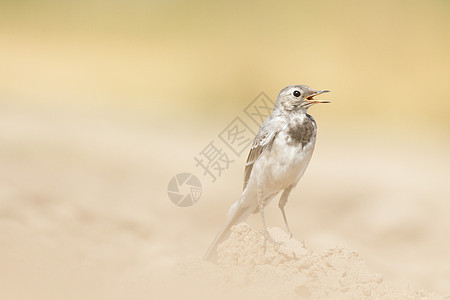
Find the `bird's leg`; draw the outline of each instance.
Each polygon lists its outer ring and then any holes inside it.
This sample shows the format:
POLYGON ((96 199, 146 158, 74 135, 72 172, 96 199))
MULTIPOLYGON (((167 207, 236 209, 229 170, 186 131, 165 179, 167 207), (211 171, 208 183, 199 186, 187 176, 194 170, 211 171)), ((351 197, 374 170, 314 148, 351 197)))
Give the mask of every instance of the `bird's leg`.
POLYGON ((285 210, 284 208, 287 202, 288 197, 293 187, 292 186, 288 186, 283 192, 280 198, 279 203, 278 205, 282 213, 285 225, 290 238, 292 238, 292 234, 289 227, 286 215, 285 210))
POLYGON ((273 244, 277 244, 277 242, 272 239, 268 231, 265 220, 264 213, 264 207, 265 205, 264 200, 263 193, 261 189, 259 189, 258 192, 258 201, 259 211, 261 216, 263 227, 263 232, 266 239, 267 240, 273 244))
POLYGON ((263 232, 266 239, 273 244, 277 244, 277 242, 271 238, 270 234, 269 233, 265 222, 264 211, 264 205, 260 204, 259 207, 261 217, 263 225, 263 232))

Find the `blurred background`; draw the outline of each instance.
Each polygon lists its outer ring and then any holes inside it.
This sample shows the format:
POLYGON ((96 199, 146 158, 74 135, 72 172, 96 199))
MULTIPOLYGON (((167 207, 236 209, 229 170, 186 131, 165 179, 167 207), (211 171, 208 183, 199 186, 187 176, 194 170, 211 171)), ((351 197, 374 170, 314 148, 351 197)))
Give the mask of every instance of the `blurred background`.
MULTIPOLYGON (((122 295, 151 295, 179 256, 201 256, 223 223, 228 207, 240 196, 246 149, 214 183, 195 164, 194 158, 212 141, 224 148, 217 136, 262 91, 273 100, 285 85, 300 84, 333 91, 322 98, 333 102, 309 109, 320 127, 316 150, 306 174, 291 197, 286 210, 295 236, 317 252, 340 244, 357 251, 373 271, 383 274, 387 283, 395 287, 411 286, 440 293, 450 293, 450 240, 450 96, 448 84, 450 77, 450 3, 446 1, 283 1, 279 2, 123 1, 1 1, 0 7, 0 270, 1 294, 15 298, 50 298, 68 293, 95 298, 122 295), (199 202, 188 208, 176 207, 167 197, 167 183, 181 171, 197 174, 204 187, 199 202)), ((282 226, 282 218, 274 202, 266 210, 269 226, 282 226)), ((258 217, 249 219, 251 226, 260 226, 258 217)))

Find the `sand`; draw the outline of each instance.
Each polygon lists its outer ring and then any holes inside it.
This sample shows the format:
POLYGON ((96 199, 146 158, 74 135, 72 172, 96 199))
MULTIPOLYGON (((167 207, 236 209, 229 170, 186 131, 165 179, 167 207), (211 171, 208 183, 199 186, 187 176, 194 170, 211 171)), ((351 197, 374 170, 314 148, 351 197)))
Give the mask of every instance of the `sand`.
POLYGON ((381 148, 374 148, 382 139, 371 142, 356 134, 359 141, 343 143, 334 139, 323 130, 312 161, 304 177, 289 199, 286 212, 295 238, 286 242, 281 215, 275 201, 267 206, 266 215, 271 234, 286 244, 277 249, 265 243, 258 231, 262 225, 258 215, 251 215, 247 222, 255 231, 245 226, 238 227, 220 249, 218 265, 200 260, 225 219, 228 208, 240 195, 245 157, 236 161, 216 184, 199 175, 203 185, 202 198, 192 207, 177 207, 168 199, 167 184, 177 172, 196 171, 193 158, 221 127, 193 135, 194 127, 155 130, 155 125, 145 114, 126 116, 75 109, 23 107, 11 104, 4 106, 0 116, 0 299, 178 299, 182 298, 213 299, 291 298, 370 299, 442 299, 438 295, 448 295, 450 278, 449 251, 449 178, 447 142, 433 144, 433 151, 408 144, 406 138, 383 153, 381 148), (423 156, 425 150, 433 155, 423 156), (178 147, 181 140, 186 147, 178 147))
POLYGON ((411 288, 404 290, 394 290, 385 282, 382 275, 370 271, 357 252, 344 248, 336 247, 319 254, 305 247, 302 242, 289 238, 287 234, 280 229, 276 227, 269 230, 272 237, 281 244, 275 245, 266 241, 262 233, 254 230, 244 223, 233 226, 231 236, 218 247, 218 259, 217 264, 196 258, 186 258, 179 261, 174 268, 174 272, 189 282, 186 289, 187 293, 194 291, 208 291, 210 296, 220 295, 226 298, 232 297, 242 299, 254 298, 283 299, 444 299, 446 298, 421 290, 415 290, 411 288))

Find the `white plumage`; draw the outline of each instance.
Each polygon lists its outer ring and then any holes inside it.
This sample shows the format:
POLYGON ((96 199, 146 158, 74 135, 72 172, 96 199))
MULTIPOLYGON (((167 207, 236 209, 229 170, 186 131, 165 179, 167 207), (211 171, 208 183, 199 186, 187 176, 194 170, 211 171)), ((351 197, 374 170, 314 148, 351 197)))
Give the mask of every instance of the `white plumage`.
POLYGON ((289 193, 297 184, 304 173, 312 156, 315 144, 317 128, 314 119, 306 113, 307 108, 313 104, 326 102, 313 99, 313 97, 327 91, 315 91, 306 86, 300 85, 296 86, 288 86, 280 92, 271 116, 263 123, 253 143, 246 163, 244 181, 244 188, 241 198, 233 204, 229 210, 227 218, 221 230, 205 255, 204 259, 215 260, 217 246, 226 239, 232 226, 245 221, 250 214, 260 212, 266 237, 273 242, 267 230, 264 217, 264 207, 282 190, 279 204, 287 230, 291 235, 284 209, 289 193))

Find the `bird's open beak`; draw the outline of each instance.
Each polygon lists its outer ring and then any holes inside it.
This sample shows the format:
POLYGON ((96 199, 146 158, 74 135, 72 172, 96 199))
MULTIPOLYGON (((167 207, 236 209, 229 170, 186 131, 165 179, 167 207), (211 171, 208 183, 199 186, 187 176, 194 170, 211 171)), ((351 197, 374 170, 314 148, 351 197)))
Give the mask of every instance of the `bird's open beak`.
POLYGON ((330 103, 330 101, 318 100, 314 99, 315 95, 316 96, 324 93, 331 92, 327 90, 323 90, 319 91, 316 91, 311 94, 313 95, 307 96, 305 100, 309 103, 315 104, 316 103, 330 103))

